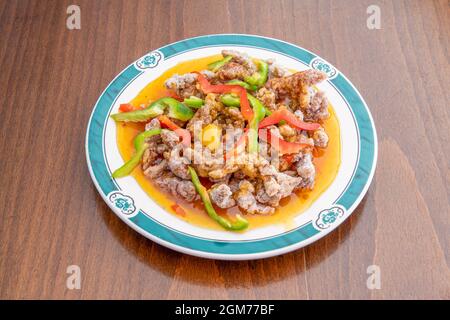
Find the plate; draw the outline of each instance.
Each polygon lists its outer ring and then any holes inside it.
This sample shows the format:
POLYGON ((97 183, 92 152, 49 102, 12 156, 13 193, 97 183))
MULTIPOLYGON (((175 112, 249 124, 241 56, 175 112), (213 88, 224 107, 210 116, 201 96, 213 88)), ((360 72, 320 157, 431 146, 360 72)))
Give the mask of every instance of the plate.
POLYGON ((347 78, 326 60, 296 45, 279 40, 253 35, 231 34, 220 34, 191 38, 167 45, 146 54, 123 70, 107 87, 96 102, 89 121, 86 136, 86 153, 88 166, 93 182, 104 200, 115 214, 128 225, 146 237, 162 245, 184 253, 207 258, 230 260, 242 260, 262 258, 283 254, 308 245, 334 230, 352 213, 367 191, 375 170, 377 155, 377 137, 374 123, 368 107, 357 90, 347 78), (327 80, 317 86, 326 93, 340 124, 341 162, 335 179, 313 204, 295 217, 289 229, 278 225, 261 227, 240 233, 207 229, 191 224, 166 211, 151 199, 132 176, 119 179, 111 178, 112 171, 123 164, 116 141, 116 123, 108 116, 118 111, 120 104, 129 102, 150 82, 168 69, 181 62, 220 53, 222 49, 242 50, 254 57, 265 58, 275 58, 278 64, 295 70, 318 69, 329 75, 327 80))

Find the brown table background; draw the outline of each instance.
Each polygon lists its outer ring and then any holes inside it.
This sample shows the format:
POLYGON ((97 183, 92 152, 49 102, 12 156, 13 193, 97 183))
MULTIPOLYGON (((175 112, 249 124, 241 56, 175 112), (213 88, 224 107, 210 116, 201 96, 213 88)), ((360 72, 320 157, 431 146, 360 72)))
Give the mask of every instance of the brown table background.
POLYGON ((450 298, 450 111, 449 102, 450 75, 449 58, 450 3, 446 1, 345 1, 142 1, 72 0, 56 1, 0 0, 0 165, 0 298, 61 298, 65 299, 106 298, 205 298, 265 299, 270 298, 306 299, 329 298, 450 298), (371 109, 378 130, 379 152, 377 171, 369 192, 351 218, 330 235, 305 248, 286 255, 257 261, 231 262, 214 261, 187 256, 153 243, 126 226, 110 211, 97 192, 89 176, 84 152, 85 132, 89 116, 97 98, 111 80, 128 64, 149 51, 171 42, 208 33, 248 33, 274 37, 300 45, 327 59, 347 75, 360 91, 371 109), (66 285, 66 267, 73 264, 81 266, 81 290, 67 290, 66 285), (81 30, 66 29, 66 7, 77 3, 81 8, 81 30), (368 30, 366 9, 371 3, 381 7, 381 30, 368 30), (381 268, 381 290, 368 290, 366 267, 374 264, 381 268))

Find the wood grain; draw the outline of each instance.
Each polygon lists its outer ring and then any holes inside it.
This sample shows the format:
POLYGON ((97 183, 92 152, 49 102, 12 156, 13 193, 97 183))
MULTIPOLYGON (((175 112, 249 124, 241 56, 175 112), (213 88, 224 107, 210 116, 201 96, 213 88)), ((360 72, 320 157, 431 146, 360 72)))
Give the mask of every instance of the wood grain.
POLYGON ((349 1, 140 1, 96 0, 58 1, 0 0, 0 91, 2 99, 0 113, 0 203, 4 203, 0 215, 0 298, 81 299, 93 298, 140 299, 190 298, 291 299, 450 298, 450 135, 449 100, 450 77, 449 54, 450 7, 448 1, 349 1), (379 142, 379 160, 374 182, 359 208, 338 230, 307 248, 282 256, 263 260, 244 262, 209 261, 180 254, 155 244, 126 227, 105 205, 92 184, 86 165, 84 148, 85 132, 89 116, 97 97, 118 72, 145 52, 176 40, 209 33, 227 32, 260 34, 292 42, 308 49, 327 59, 348 76, 361 92, 371 109, 377 126, 379 142), (66 285, 66 267, 73 264, 80 265, 82 273, 81 290, 67 290, 66 285), (66 7, 77 3, 81 8, 81 30, 66 29, 66 7), (367 267, 374 264, 381 267, 381 290, 370 290, 366 287, 367 267), (371 3, 381 7, 381 30, 368 30, 366 9, 371 3))

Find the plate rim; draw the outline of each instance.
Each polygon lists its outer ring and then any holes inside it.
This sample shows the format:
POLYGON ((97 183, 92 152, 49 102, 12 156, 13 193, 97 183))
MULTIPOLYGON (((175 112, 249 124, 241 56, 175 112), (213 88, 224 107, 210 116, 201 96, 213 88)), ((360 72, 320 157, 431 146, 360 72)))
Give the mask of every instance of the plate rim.
MULTIPOLYGON (((304 48, 289 42, 274 38, 250 34, 226 33, 224 34, 212 34, 204 35, 183 39, 163 46, 146 54, 134 61, 118 73, 109 83, 100 95, 93 106, 86 130, 85 149, 88 168, 92 180, 97 190, 110 208, 119 218, 134 230, 151 240, 164 246, 180 252, 204 258, 226 260, 243 260, 260 259, 287 253, 306 246, 316 241, 325 236, 340 226, 353 212, 360 203, 366 194, 372 182, 376 168, 378 157, 378 141, 376 128, 373 117, 367 104, 359 91, 347 77, 336 68, 330 64, 335 70, 355 92, 362 103, 370 121, 373 137, 373 154, 371 170, 363 187, 359 190, 359 194, 352 204, 347 208, 343 217, 334 223, 328 229, 320 230, 315 234, 297 242, 292 244, 283 246, 279 248, 255 253, 220 253, 197 250, 173 243, 167 240, 161 238, 147 231, 127 217, 122 214, 112 203, 108 198, 109 195, 104 192, 98 182, 91 163, 89 148, 89 136, 91 125, 98 103, 111 86, 123 73, 131 67, 138 69, 135 65, 138 61, 150 53, 169 48, 181 43, 203 39, 211 39, 217 37, 231 36, 247 38, 249 39, 258 38, 276 42, 280 42, 296 48, 309 54, 313 57, 309 63, 316 59, 320 59, 329 64, 326 60, 304 48)), ((294 58, 294 57, 280 50, 279 52, 294 58)), ((267 48, 260 47, 252 45, 260 49, 267 50, 267 48)), ((184 51, 194 50, 196 48, 190 48, 184 51)), ((291 231, 298 231, 299 227, 291 231)), ((356 167, 359 168, 359 160, 356 167)), ((177 55, 182 52, 176 52, 177 55)), ((360 130, 359 124, 357 129, 360 130)), ((343 194, 347 193, 346 189, 343 194)))

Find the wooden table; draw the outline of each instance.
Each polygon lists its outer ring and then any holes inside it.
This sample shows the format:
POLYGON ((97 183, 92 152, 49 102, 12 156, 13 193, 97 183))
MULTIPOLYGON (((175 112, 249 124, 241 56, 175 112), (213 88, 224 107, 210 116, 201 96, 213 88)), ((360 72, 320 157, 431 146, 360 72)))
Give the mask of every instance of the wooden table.
POLYGON ((102 299, 231 298, 239 299, 398 298, 450 298, 450 101, 449 97, 450 79, 449 54, 450 6, 448 1, 369 1, 149 1, 65 0, 56 1, 0 0, 0 131, 1 135, 0 214, 0 298, 102 299), (250 33, 279 38, 302 46, 327 59, 348 76, 361 92, 372 111, 378 131, 379 155, 375 178, 367 195, 352 216, 335 232, 308 247, 286 255, 258 261, 240 262, 211 261, 181 254, 153 243, 126 226, 110 211, 97 192, 88 174, 84 147, 86 127, 91 110, 102 90, 125 66, 150 50, 174 41, 208 33, 250 33), (67 8, 72 3, 81 7, 81 30, 66 29, 67 8), (70 264, 81 267, 81 290, 66 289, 67 268, 70 264), (381 30, 367 28, 367 6, 377 4, 381 10, 381 30), (381 289, 369 290, 366 284, 370 264, 380 266, 381 289))

